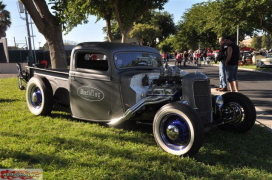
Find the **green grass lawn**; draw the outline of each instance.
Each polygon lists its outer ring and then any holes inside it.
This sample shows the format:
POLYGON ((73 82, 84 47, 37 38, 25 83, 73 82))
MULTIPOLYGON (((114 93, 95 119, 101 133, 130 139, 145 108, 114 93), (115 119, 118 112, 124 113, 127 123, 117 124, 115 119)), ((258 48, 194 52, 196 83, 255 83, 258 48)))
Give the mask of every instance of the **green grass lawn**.
POLYGON ((230 133, 221 131, 216 128, 205 135, 205 142, 197 155, 193 158, 185 158, 171 155, 162 151, 157 145, 153 137, 151 126, 139 125, 134 124, 117 128, 109 128, 101 124, 79 121, 71 118, 69 114, 53 111, 52 115, 45 117, 34 116, 28 111, 25 100, 25 91, 20 91, 17 87, 17 82, 16 78, 0 79, 0 169, 28 168, 43 169, 43 179, 56 180, 88 180, 107 179, 144 180, 148 179, 153 180, 157 180, 208 179, 227 179, 263 180, 272 179, 272 132, 256 124, 250 132, 243 134, 230 133))

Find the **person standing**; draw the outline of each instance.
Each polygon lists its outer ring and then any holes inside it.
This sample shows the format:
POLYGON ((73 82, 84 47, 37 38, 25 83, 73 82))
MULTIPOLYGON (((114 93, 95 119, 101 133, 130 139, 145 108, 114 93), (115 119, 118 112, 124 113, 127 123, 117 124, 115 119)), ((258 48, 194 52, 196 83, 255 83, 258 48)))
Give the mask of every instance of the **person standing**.
POLYGON ((227 85, 226 70, 225 62, 227 55, 227 50, 228 46, 225 43, 225 39, 224 37, 220 37, 219 39, 219 43, 221 46, 220 50, 218 54, 218 60, 220 61, 219 64, 219 88, 215 89, 218 91, 228 91, 227 85))
POLYGON ((216 51, 213 52, 214 56, 214 63, 216 64, 218 60, 218 52, 216 51))
POLYGON ((193 64, 196 65, 197 63, 196 62, 197 60, 196 55, 197 57, 197 52, 195 50, 193 53, 193 64))
POLYGON ((199 67, 201 66, 201 61, 202 57, 201 59, 201 53, 200 48, 198 51, 197 49, 196 56, 196 63, 197 61, 196 66, 199 67))
POLYGON ((169 62, 170 56, 170 55, 167 51, 166 56, 166 61, 169 62))
POLYGON ((179 52, 177 52, 176 59, 175 66, 181 65, 182 59, 182 54, 179 52))
POLYGON ((204 65, 207 64, 207 52, 205 48, 202 53, 202 57, 203 59, 204 65))
POLYGON ((186 63, 188 60, 189 55, 187 51, 184 51, 183 58, 183 65, 185 68, 186 64, 186 63))
POLYGON ((238 46, 234 43, 232 38, 230 36, 226 36, 228 37, 225 37, 225 42, 228 46, 227 51, 227 55, 225 63, 226 67, 226 71, 227 79, 230 91, 233 92, 239 92, 238 85, 238 63, 240 55, 240 50, 238 46))

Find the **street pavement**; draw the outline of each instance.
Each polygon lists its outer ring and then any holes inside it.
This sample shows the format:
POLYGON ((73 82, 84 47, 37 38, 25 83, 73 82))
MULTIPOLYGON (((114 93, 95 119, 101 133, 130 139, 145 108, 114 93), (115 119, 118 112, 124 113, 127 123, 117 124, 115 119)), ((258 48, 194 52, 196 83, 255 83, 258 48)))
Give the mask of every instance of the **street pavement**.
MULTIPOLYGON (((272 114, 269 113, 265 111, 261 108, 257 106, 255 106, 256 112, 256 124, 258 124, 258 125, 266 128, 272 132, 272 114)), ((223 94, 226 92, 220 92, 216 91, 216 88, 212 87, 211 90, 212 94, 223 94)), ((272 75, 272 72, 256 71, 254 72, 264 73, 272 75)), ((170 60, 169 65, 173 66, 174 64, 175 66, 175 60, 170 60)), ((248 71, 253 71, 255 70, 239 67, 239 69, 242 69, 248 71)), ((218 64, 210 64, 213 66, 218 66, 218 64)))

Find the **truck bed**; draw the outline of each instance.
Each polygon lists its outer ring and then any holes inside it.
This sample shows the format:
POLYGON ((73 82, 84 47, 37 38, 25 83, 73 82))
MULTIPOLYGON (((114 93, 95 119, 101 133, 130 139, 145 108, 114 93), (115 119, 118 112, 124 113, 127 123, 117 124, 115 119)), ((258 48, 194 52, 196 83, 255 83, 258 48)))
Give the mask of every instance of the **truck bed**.
POLYGON ((30 78, 34 76, 37 77, 45 77, 50 83, 53 91, 54 101, 58 104, 60 104, 66 106, 70 106, 69 94, 70 90, 69 83, 69 69, 48 69, 32 67, 27 67, 29 71, 28 70, 30 77, 29 75, 30 78))

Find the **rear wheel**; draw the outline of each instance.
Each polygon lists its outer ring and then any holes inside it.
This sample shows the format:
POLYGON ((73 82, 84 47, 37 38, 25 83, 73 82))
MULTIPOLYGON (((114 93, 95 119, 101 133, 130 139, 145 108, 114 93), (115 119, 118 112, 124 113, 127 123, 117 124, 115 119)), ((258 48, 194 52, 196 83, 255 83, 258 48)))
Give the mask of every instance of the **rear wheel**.
POLYGON ((26 97, 27 105, 31 113, 35 115, 41 115, 45 116, 51 113, 53 106, 53 93, 52 88, 49 82, 46 78, 42 77, 32 77, 28 83, 27 86, 26 93, 26 97))
POLYGON ((231 92, 223 95, 224 103, 223 107, 222 108, 222 116, 224 124, 220 125, 219 126, 220 129, 230 131, 242 133, 249 131, 253 126, 256 120, 256 111, 254 106, 251 100, 246 96, 240 93, 231 92))
POLYGON ((183 104, 175 103, 171 103, 165 105, 156 113, 153 124, 153 131, 155 139, 160 148, 169 153, 175 155, 192 156, 198 152, 200 148, 203 143, 204 137, 204 130, 202 121, 193 109, 187 105, 183 104))

